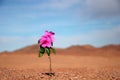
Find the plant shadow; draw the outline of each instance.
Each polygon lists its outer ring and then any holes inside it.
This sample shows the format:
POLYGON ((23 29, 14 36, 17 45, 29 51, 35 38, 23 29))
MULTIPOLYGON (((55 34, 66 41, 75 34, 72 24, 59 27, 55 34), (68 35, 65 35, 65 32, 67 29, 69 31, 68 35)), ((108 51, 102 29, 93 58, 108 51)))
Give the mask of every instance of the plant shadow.
POLYGON ((48 73, 42 73, 43 75, 52 76, 50 77, 55 76, 55 73, 50 72, 48 73))

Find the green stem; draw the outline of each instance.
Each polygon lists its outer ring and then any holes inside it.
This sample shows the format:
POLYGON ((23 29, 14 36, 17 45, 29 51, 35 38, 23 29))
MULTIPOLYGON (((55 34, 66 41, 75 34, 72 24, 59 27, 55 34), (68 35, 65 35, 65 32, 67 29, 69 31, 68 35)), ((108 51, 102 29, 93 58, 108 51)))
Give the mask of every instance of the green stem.
POLYGON ((52 69, 51 62, 51 57, 49 55, 48 59, 49 57, 50 65, 50 73, 52 73, 52 69))

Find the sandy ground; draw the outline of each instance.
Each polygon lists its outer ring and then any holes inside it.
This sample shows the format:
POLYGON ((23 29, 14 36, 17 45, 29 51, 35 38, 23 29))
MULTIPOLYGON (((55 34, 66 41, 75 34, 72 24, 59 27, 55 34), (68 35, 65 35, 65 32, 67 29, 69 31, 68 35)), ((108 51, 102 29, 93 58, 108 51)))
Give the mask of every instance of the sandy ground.
POLYGON ((41 58, 40 58, 35 54, 37 53, 29 54, 17 54, 13 53, 15 54, 4 54, 0 55, 0 80, 120 80, 120 57, 118 56, 111 56, 107 57, 103 56, 89 56, 71 55, 61 55, 57 54, 55 55, 51 55, 52 61, 52 69, 55 74, 55 76, 50 77, 47 75, 42 74, 48 72, 49 72, 49 62, 48 57, 49 56, 45 55, 41 58))

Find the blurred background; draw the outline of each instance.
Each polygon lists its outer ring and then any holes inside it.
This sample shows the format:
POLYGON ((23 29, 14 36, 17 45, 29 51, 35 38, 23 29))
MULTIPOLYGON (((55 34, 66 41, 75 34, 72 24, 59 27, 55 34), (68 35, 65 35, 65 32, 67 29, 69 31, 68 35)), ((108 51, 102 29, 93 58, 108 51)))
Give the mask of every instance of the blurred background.
POLYGON ((8 51, 12 51, 29 45, 36 44, 38 40, 46 30, 55 32, 55 36, 56 40, 55 39, 54 47, 66 48, 67 47, 73 45, 83 45, 88 44, 92 45, 96 47, 100 47, 105 45, 114 44, 120 44, 120 0, 0 0, 0 52, 3 51, 7 50, 8 51))

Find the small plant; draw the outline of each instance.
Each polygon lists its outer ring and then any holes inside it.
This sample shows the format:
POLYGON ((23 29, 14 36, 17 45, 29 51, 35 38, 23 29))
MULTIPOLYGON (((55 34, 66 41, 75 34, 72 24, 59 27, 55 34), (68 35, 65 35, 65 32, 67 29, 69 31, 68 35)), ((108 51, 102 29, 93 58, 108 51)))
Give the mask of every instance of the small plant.
POLYGON ((53 72, 52 74, 51 60, 51 56, 50 58, 51 51, 54 53, 56 53, 55 49, 51 46, 53 46, 54 39, 55 41, 54 37, 55 33, 51 31, 49 32, 50 31, 45 31, 44 35, 38 40, 38 43, 40 47, 39 52, 39 57, 42 57, 44 54, 46 52, 48 56, 50 63, 50 73, 46 73, 46 74, 51 76, 55 74, 53 72))

